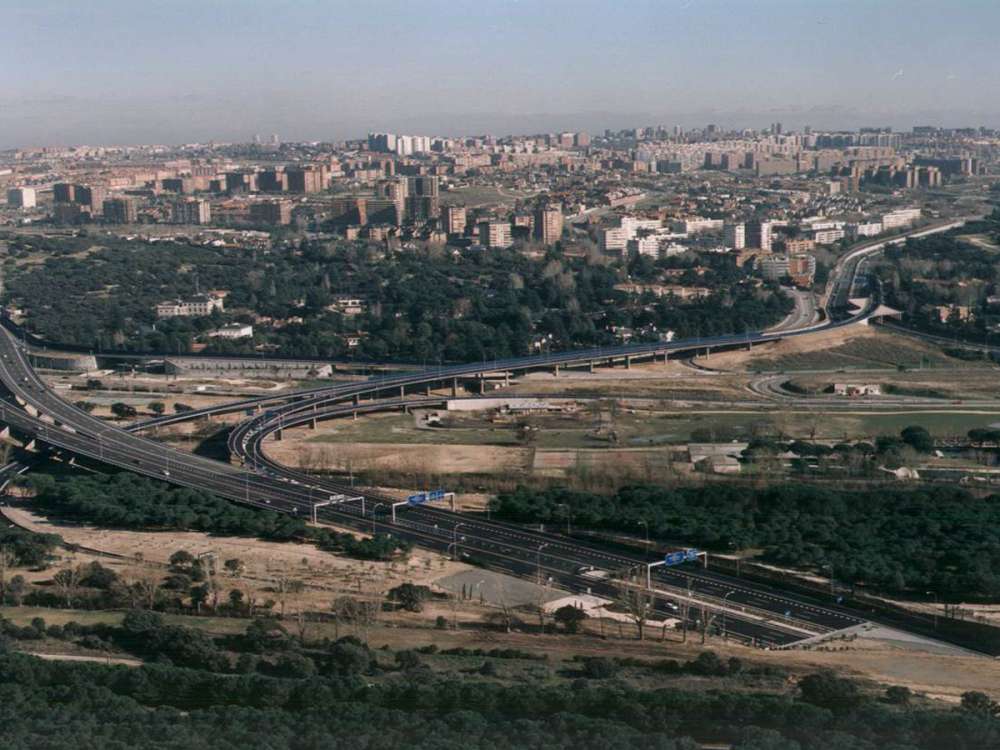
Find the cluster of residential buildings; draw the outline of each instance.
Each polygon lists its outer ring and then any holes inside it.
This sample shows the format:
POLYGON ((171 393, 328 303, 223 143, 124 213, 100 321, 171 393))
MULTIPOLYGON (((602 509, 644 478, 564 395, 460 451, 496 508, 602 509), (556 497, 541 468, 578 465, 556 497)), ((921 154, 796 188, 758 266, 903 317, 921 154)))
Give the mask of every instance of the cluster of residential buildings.
MULTIPOLYGON (((275 136, 248 144, 188 144, 183 146, 89 147, 25 149, 0 153, 0 184, 8 198, 0 219, 72 225, 94 223, 127 227, 158 224, 268 230, 283 227, 400 247, 412 242, 483 247, 574 245, 584 232, 603 252, 666 257, 692 250, 780 251, 789 256, 789 267, 808 277, 808 262, 790 260, 814 247, 891 231, 911 220, 897 216, 910 191, 932 191, 952 181, 976 178, 998 160, 1000 141, 994 131, 915 128, 909 134, 873 127, 854 132, 785 131, 778 122, 763 130, 647 127, 592 134, 577 131, 501 137, 486 135, 457 138, 373 132, 361 139, 336 143, 284 143, 275 136), (829 221, 799 222, 809 214, 848 217, 829 221), (801 235, 783 232, 781 221, 801 223, 801 235), (493 192, 484 199, 476 191, 493 192)), ((778 273, 786 264, 771 258, 764 266, 778 273)))

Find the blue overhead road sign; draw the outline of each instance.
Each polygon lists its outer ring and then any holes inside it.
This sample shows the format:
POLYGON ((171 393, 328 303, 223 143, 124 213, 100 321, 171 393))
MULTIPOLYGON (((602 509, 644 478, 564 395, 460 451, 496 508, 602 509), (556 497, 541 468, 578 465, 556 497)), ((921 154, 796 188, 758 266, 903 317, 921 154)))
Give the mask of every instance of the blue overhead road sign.
POLYGON ((671 566, 680 564, 686 562, 696 560, 699 554, 698 550, 693 548, 667 553, 664 557, 664 565, 671 566))

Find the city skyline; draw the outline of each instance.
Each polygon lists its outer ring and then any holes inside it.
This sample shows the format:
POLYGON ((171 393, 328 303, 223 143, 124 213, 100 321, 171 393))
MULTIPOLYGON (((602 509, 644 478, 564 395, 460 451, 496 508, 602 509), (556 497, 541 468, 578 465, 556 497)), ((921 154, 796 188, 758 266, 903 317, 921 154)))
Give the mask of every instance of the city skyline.
POLYGON ((17 3, 7 11, 0 39, 10 54, 0 92, 0 148, 81 143, 120 144, 250 140, 255 133, 277 133, 288 140, 342 140, 376 130, 454 135, 481 132, 498 134, 631 127, 660 123, 688 127, 714 122, 723 127, 762 127, 779 119, 789 128, 837 129, 873 125, 995 126, 1000 123, 998 63, 990 57, 990 30, 1000 24, 1000 9, 983 2, 966 2, 955 8, 932 3, 794 3, 776 0, 760 3, 631 2, 614 9, 590 2, 425 3, 417 11, 403 3, 383 2, 357 9, 341 3, 275 2, 263 6, 223 1, 204 8, 185 1, 128 10, 117 0, 108 0, 84 11, 49 2, 17 3))

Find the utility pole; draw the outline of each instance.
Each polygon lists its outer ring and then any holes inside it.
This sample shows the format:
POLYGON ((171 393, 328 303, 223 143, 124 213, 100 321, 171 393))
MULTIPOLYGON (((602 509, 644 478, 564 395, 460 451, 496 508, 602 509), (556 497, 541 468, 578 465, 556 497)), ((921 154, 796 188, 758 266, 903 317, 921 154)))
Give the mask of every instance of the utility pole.
POLYGON ((549 543, 543 543, 537 548, 536 557, 536 582, 540 584, 541 582, 541 566, 540 562, 541 558, 541 552, 545 547, 549 546, 549 543))

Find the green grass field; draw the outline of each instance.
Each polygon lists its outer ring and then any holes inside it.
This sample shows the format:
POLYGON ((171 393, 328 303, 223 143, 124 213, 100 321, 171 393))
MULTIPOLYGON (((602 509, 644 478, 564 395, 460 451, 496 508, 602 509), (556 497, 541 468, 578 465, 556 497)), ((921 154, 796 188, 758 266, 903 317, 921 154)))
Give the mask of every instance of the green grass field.
MULTIPOLYGON (((894 370, 901 365, 909 369, 943 369, 958 367, 977 366, 971 363, 949 357, 936 348, 903 339, 880 336, 875 338, 857 339, 827 350, 790 354, 754 362, 751 369, 762 371, 788 371, 805 370, 879 368, 894 370)), ((980 365, 985 368, 992 367, 989 363, 984 362, 980 365)))

